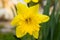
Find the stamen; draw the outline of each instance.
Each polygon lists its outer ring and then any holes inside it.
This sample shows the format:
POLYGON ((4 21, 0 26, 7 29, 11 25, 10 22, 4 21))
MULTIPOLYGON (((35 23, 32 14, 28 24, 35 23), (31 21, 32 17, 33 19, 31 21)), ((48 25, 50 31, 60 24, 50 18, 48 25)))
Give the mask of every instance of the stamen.
POLYGON ((29 18, 25 20, 27 22, 25 23, 30 23, 31 22, 31 18, 29 18))

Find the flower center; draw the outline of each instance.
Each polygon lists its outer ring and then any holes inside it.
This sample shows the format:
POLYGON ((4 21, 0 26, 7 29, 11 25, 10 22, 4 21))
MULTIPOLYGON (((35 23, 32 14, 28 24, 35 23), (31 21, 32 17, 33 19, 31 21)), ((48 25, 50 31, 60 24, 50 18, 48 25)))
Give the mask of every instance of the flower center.
POLYGON ((25 20, 27 24, 31 23, 31 18, 28 18, 25 20))

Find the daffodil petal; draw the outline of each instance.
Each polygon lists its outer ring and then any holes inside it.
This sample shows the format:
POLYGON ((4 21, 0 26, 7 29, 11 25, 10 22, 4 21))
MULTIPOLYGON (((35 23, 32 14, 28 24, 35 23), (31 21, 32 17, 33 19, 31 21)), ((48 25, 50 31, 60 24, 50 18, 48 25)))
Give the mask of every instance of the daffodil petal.
POLYGON ((32 34, 34 37, 34 38, 38 39, 40 27, 40 25, 34 25, 34 32, 33 30, 32 34))
POLYGON ((32 0, 23 0, 27 3, 28 3, 32 0))
POLYGON ((12 20, 11 25, 14 26, 15 25, 16 27, 17 22, 18 24, 19 18, 18 16, 16 17, 12 20))
POLYGON ((38 39, 39 33, 39 31, 34 31, 33 33, 33 37, 37 39, 38 39))
POLYGON ((34 23, 40 23, 47 22, 49 20, 49 16, 37 13, 38 14, 36 14, 33 16, 32 17, 34 21, 36 22, 34 23), (33 18, 33 17, 34 17, 35 18, 33 18), (37 19, 36 20, 36 18, 37 18, 37 19))
POLYGON ((40 13, 40 17, 39 15, 41 23, 46 22, 50 19, 49 16, 41 14, 40 13))
POLYGON ((33 29, 34 31, 33 26, 29 26, 29 29, 25 31, 27 31, 30 35, 32 35, 33 29))
POLYGON ((40 0, 31 0, 36 3, 40 0))
POLYGON ((34 38, 38 39, 40 28, 42 26, 38 25, 34 25, 34 30, 32 34, 34 38))
POLYGON ((11 25, 13 26, 19 24, 17 23, 24 20, 24 17, 21 15, 23 14, 19 15, 15 16, 16 17, 12 20, 11 25))
POLYGON ((19 3, 16 5, 17 9, 17 14, 24 13, 28 12, 27 11, 28 6, 27 8, 27 6, 21 3, 19 3))
POLYGON ((24 37, 22 36, 26 35, 26 33, 24 29, 21 29, 21 27, 19 25, 16 29, 16 36, 19 38, 24 37))
POLYGON ((36 5, 29 8, 29 13, 34 13, 38 12, 39 8, 39 4, 36 5))

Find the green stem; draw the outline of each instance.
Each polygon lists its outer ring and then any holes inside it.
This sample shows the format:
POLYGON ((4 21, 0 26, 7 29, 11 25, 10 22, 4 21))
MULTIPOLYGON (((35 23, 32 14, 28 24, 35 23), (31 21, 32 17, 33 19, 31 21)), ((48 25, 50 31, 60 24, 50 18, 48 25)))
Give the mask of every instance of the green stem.
POLYGON ((21 37, 21 40, 36 40, 30 35, 29 34, 25 35, 22 39, 21 37))

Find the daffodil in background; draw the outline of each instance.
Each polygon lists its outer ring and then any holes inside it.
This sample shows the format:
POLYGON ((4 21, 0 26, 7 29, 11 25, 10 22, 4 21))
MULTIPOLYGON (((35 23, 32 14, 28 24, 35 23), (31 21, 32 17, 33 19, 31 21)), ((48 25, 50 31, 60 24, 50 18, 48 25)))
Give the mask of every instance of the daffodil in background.
POLYGON ((23 0, 27 3, 28 3, 32 1, 33 2, 37 3, 39 0, 23 0))
POLYGON ((40 27, 42 26, 38 25, 44 22, 47 22, 49 20, 49 16, 41 14, 38 12, 39 6, 39 4, 36 5, 31 7, 27 7, 26 5, 19 3, 17 5, 17 14, 19 15, 15 16, 16 17, 12 20, 11 24, 12 26, 16 26, 16 35, 19 39, 20 38, 27 34, 28 33, 34 37, 34 38, 38 39, 40 27))

